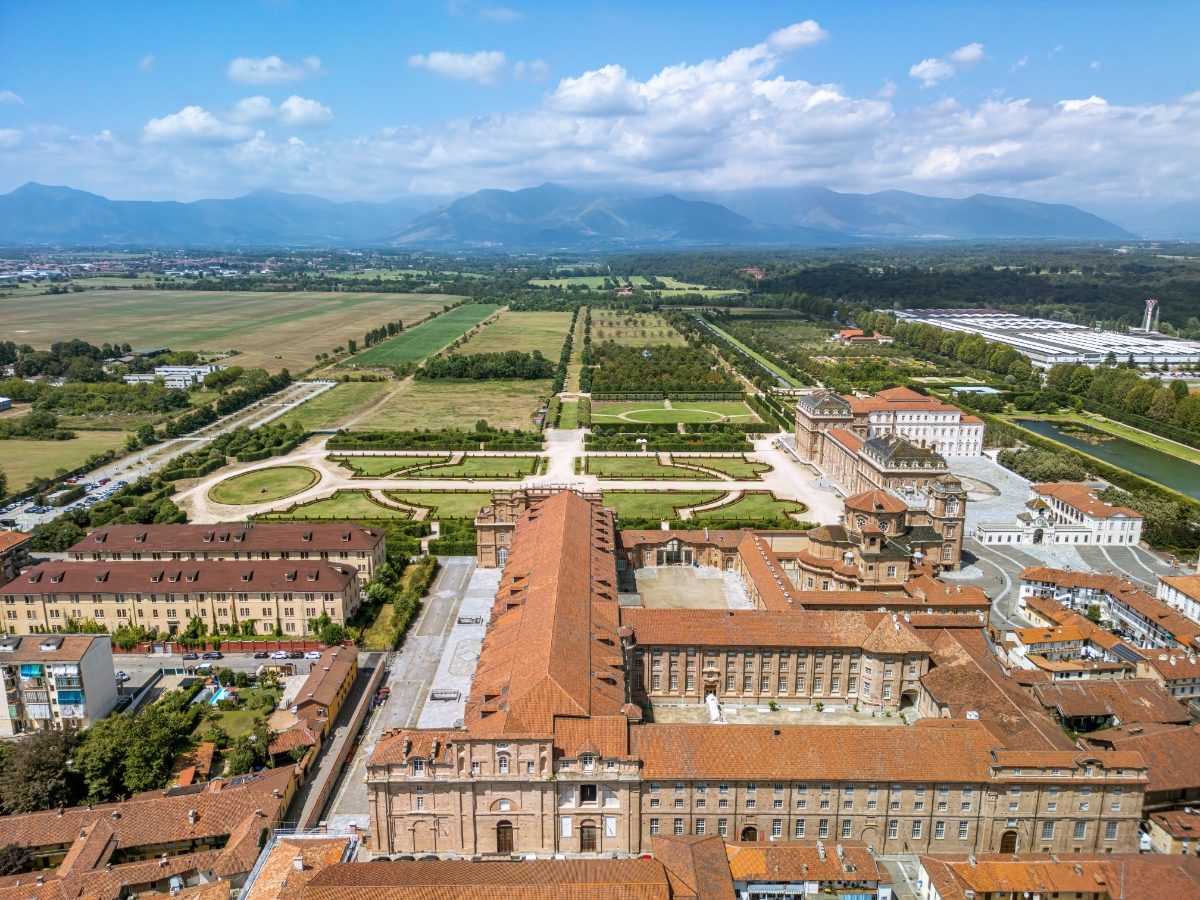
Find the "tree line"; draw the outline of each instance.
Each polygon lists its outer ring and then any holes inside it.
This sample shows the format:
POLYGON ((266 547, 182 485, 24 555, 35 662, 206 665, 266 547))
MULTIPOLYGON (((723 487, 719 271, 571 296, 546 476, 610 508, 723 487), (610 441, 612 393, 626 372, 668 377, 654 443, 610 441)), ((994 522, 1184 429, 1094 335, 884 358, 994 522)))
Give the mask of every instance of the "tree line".
POLYGON ((527 353, 515 350, 500 353, 458 354, 431 358, 413 373, 417 379, 478 381, 491 380, 530 380, 551 378, 554 374, 555 366, 537 350, 527 353))

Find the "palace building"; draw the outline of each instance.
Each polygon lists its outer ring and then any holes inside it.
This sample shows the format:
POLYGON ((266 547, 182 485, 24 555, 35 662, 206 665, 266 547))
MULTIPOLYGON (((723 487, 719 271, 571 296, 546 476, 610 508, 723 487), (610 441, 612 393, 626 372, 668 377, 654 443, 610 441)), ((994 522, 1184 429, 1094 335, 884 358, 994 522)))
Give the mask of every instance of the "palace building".
MULTIPOLYGON (((919 718, 907 728, 897 710, 911 718, 924 705, 922 678, 931 671, 931 644, 948 631, 912 627, 899 613, 814 611, 806 607, 807 592, 772 571, 765 536, 711 540, 701 551, 714 559, 737 556, 760 590, 745 609, 643 608, 622 590, 618 559, 637 552, 619 536, 601 498, 563 490, 515 499, 501 523, 496 500, 479 517, 507 552, 461 724, 448 728, 404 728, 384 733, 367 762, 371 850, 380 853, 457 853, 497 858, 519 855, 643 853, 660 837, 718 837, 732 841, 840 840, 861 842, 875 852, 1128 852, 1136 849, 1147 767, 1138 752, 1062 749, 1063 734, 1044 714, 1045 734, 1005 718, 1016 736, 982 716, 919 718), (800 724, 792 711, 819 710, 826 702, 877 720, 875 724, 800 724)), ((660 553, 644 541, 639 552, 660 553)))

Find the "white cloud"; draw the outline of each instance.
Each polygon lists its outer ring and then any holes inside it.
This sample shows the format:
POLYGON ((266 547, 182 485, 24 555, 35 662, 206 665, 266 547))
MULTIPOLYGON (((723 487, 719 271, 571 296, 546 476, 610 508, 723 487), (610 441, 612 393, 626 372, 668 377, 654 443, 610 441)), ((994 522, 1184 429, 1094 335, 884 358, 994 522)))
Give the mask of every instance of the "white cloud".
POLYGON ((1097 70, 1101 68, 1101 64, 1099 60, 1092 60, 1090 64, 1090 69, 1097 70))
POLYGON ((0 128, 0 149, 9 149, 17 146, 22 141, 23 133, 20 129, 0 128))
POLYGON ((325 127, 331 124, 333 120, 332 110, 315 100, 292 95, 280 104, 278 119, 281 124, 304 128, 312 128, 325 127))
POLYGON ((268 121, 275 118, 276 110, 268 97, 259 95, 239 100, 231 109, 228 115, 229 119, 234 122, 253 123, 268 121))
POLYGON ((811 46, 828 40, 829 34, 814 20, 810 19, 800 23, 796 23, 776 31, 769 36, 766 43, 774 51, 781 53, 791 52, 811 46))
POLYGON ((151 118, 143 128, 143 135, 146 141, 153 143, 187 142, 192 143, 228 143, 244 136, 244 130, 238 125, 224 122, 200 106, 188 105, 178 112, 159 118, 151 118))
POLYGON ((645 111, 646 99, 643 95, 641 85, 631 78, 623 67, 616 65, 609 65, 585 73, 575 78, 564 78, 548 99, 549 105, 566 113, 590 116, 610 116, 635 114, 645 111))
POLYGON ((1061 100, 1057 105, 1064 113, 1089 112, 1102 112, 1108 109, 1109 105, 1106 100, 1093 94, 1091 97, 1084 99, 1061 100))
POLYGON ((521 20, 525 18, 525 14, 517 10, 502 6, 480 8, 479 16, 486 20, 496 22, 507 23, 521 20))
POLYGON ((984 57, 984 48, 982 43, 974 42, 963 46, 951 52, 948 57, 951 62, 959 66, 969 66, 974 65, 981 61, 984 57))
POLYGON ((911 66, 909 72, 910 77, 920 80, 923 88, 928 88, 954 75, 958 70, 976 65, 985 58, 984 47, 982 43, 974 42, 960 47, 941 57, 927 58, 911 66))
POLYGON ((297 63, 288 62, 275 55, 264 57, 238 57, 230 62, 227 69, 227 74, 230 79, 239 83, 260 85, 289 83, 301 80, 312 75, 325 74, 320 58, 315 56, 307 56, 297 63))
POLYGON ((898 92, 898 87, 892 79, 888 78, 884 82, 874 95, 877 99, 886 100, 890 100, 894 98, 898 92))
POLYGON ((1015 61, 1010 69, 1010 72, 1015 72, 1020 69, 1024 68, 1027 64, 1029 59, 1028 55, 1024 55, 1019 60, 1015 61))
POLYGON ((147 73, 153 71, 156 65, 156 57, 154 53, 146 53, 138 62, 138 66, 140 70, 147 73))
POLYGON ((909 76, 921 81, 923 87, 930 87, 954 74, 955 69, 952 65, 944 60, 936 58, 927 58, 910 67, 909 76))
POLYGON ((529 61, 518 61, 514 63, 512 71, 513 77, 520 79, 527 79, 534 82, 543 82, 549 76, 550 68, 548 63, 540 58, 529 61))
POLYGON ((12 104, 21 105, 25 103, 21 96, 10 90, 5 89, 0 91, 0 104, 12 104))
POLYGON ((461 53, 445 51, 435 51, 427 54, 417 54, 409 57, 408 62, 410 67, 424 69, 446 78, 454 80, 467 80, 482 84, 496 84, 508 65, 505 54, 499 51, 481 51, 474 53, 461 53))

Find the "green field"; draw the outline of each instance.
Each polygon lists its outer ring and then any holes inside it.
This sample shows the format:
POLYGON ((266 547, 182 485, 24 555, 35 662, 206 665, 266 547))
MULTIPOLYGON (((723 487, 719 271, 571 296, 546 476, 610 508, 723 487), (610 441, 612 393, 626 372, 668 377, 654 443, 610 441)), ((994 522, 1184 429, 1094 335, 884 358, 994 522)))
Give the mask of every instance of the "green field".
POLYGON ((487 324, 455 351, 462 354, 499 353, 514 350, 530 353, 536 350, 552 362, 557 363, 571 320, 571 314, 560 312, 522 312, 504 311, 493 323, 487 324))
POLYGON ((609 422, 631 422, 653 424, 721 422, 726 420, 751 423, 760 421, 759 417, 742 401, 715 401, 672 401, 669 409, 663 401, 599 402, 592 404, 592 418, 597 425, 609 422))
POLYGON ((444 463, 450 460, 448 453, 434 456, 376 456, 330 457, 330 461, 335 461, 353 472, 356 477, 385 477, 404 472, 417 466, 444 463))
POLYGON ((126 432, 100 431, 78 431, 74 439, 63 441, 43 441, 16 439, 0 441, 0 469, 7 477, 9 492, 21 491, 33 478, 54 476, 58 471, 70 471, 82 465, 90 456, 110 450, 123 448, 127 437, 126 432))
POLYGON ((772 471, 772 467, 765 463, 749 461, 743 458, 710 456, 706 457, 691 457, 680 455, 676 455, 671 457, 673 463, 680 466, 695 465, 721 472, 739 480, 758 480, 762 474, 772 471))
POLYGON ((613 507, 619 516, 630 518, 673 518, 678 516, 677 509, 713 502, 725 495, 725 492, 652 492, 630 491, 605 491, 604 496, 605 507, 613 507))
POLYGON ((429 518, 474 518, 480 508, 489 504, 491 497, 490 493, 485 491, 443 492, 434 491, 422 492, 407 491, 403 492, 389 491, 385 494, 390 498, 402 503, 430 508, 429 518))
POLYGON ((771 492, 747 492, 738 500, 731 504, 694 514, 693 519, 700 521, 725 518, 772 518, 804 513, 807 509, 806 505, 795 501, 779 500, 771 492))
POLYGON ((412 518, 410 512, 384 506, 371 499, 366 491, 339 491, 329 498, 309 502, 285 511, 265 514, 257 518, 275 520, 333 519, 344 520, 406 519, 412 518))
POLYGON ((493 479, 519 479, 534 473, 540 461, 539 457, 507 457, 465 456, 459 464, 441 466, 405 473, 400 477, 437 479, 442 478, 461 479, 470 478, 493 479))
POLYGON ((371 403, 390 387, 386 381, 372 382, 346 382, 338 384, 289 412, 277 421, 286 424, 296 423, 309 430, 324 430, 336 428, 346 419, 371 403))
POLYGON ((499 308, 496 304, 468 304, 452 310, 371 347, 350 358, 349 363, 366 366, 393 366, 420 361, 437 352, 452 342, 470 328, 485 319, 499 308))
POLYGON ((209 491, 209 497, 215 502, 230 505, 250 505, 282 499, 304 491, 319 481, 319 474, 313 469, 301 466, 276 466, 243 473, 220 482, 209 491))
POLYGON ((406 383, 386 403, 357 425, 363 429, 472 428, 481 418, 495 427, 528 429, 534 427, 534 413, 542 406, 549 395, 552 382, 548 380, 524 381, 447 382, 424 380, 413 380, 406 383))
POLYGON ((577 401, 564 401, 561 406, 561 411, 559 419, 558 427, 562 429, 574 429, 579 427, 579 410, 577 401))
POLYGON ((609 341, 636 346, 681 345, 685 343, 683 336, 660 315, 653 313, 644 313, 594 308, 592 318, 592 341, 597 344, 609 341))
POLYGON ((269 292, 124 290, 96 290, 41 297, 35 303, 20 295, 0 298, 0 316, 6 338, 44 348, 57 341, 79 338, 97 344, 114 340, 128 342, 136 349, 167 347, 177 350, 240 351, 221 364, 301 371, 312 365, 317 352, 328 352, 352 338, 360 340, 367 329, 391 321, 415 322, 459 298, 430 294, 327 292, 269 292))
POLYGON ((668 479, 702 481, 707 480, 718 480, 716 476, 694 470, 662 465, 653 453, 642 456, 615 457, 587 456, 585 462, 587 473, 603 479, 629 480, 634 479, 668 479))
MULTIPOLYGON (((271 690, 254 687, 235 688, 239 703, 237 708, 232 710, 220 710, 215 706, 206 706, 206 715, 197 726, 195 733, 200 736, 214 724, 219 725, 231 738, 235 739, 251 733, 259 719, 265 719, 274 708, 282 692, 278 688, 271 690), (208 709, 214 714, 210 719, 208 709), (271 698, 269 704, 265 697, 271 698)), ((214 667, 221 668, 218 662, 214 667)))

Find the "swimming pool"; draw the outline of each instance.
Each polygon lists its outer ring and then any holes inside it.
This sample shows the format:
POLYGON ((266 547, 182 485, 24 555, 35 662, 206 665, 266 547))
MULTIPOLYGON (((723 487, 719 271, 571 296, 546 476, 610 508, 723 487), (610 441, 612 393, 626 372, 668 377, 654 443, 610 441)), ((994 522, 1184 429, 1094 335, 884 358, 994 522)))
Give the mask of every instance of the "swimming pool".
POLYGON ((209 701, 209 705, 216 705, 219 701, 227 696, 231 692, 224 686, 219 686, 215 693, 212 696, 209 701))

